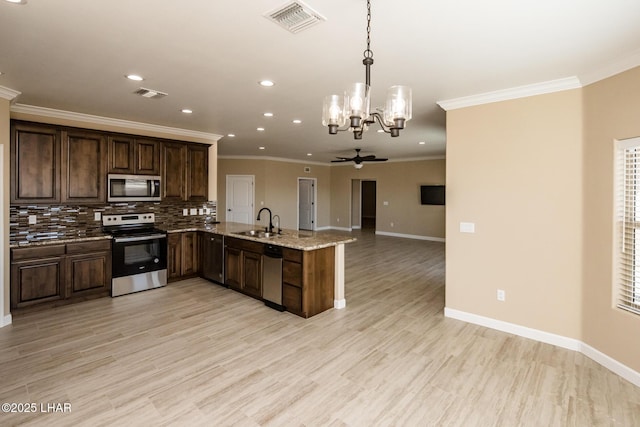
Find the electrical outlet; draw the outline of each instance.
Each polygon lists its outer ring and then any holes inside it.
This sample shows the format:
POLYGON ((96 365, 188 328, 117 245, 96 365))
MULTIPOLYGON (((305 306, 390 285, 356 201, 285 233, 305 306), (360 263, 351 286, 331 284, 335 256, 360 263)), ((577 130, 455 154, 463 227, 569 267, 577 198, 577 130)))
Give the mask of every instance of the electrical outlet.
POLYGON ((193 215, 197 215, 197 209, 195 208, 190 208, 189 212, 191 216, 192 215, 193 217, 193 215))
POLYGON ((394 228, 392 227, 394 227, 394 223, 392 222, 390 223, 390 227, 394 228))
POLYGON ((337 218, 337 222, 340 222, 340 218, 337 218))
POLYGON ((205 208, 205 213, 206 215, 210 215, 211 213, 211 209, 209 208, 205 208))
POLYGON ((504 302, 506 298, 506 294, 504 290, 500 289, 498 289, 497 292, 497 300, 500 301, 504 302))
POLYGON ((100 221, 101 219, 101 212, 94 212, 94 220, 96 221, 100 221))
POLYGON ((188 209, 184 208, 186 209, 183 209, 183 216, 188 216, 189 212, 188 213, 188 209))
POLYGON ((389 202, 387 201, 383 201, 383 205, 386 206, 390 205, 389 204, 389 202))
POLYGON ((198 211, 198 215, 202 215, 204 214, 204 210, 203 208, 199 208, 198 211))
POLYGON ((29 215, 28 218, 28 224, 33 225, 37 224, 37 216, 35 215, 29 215))

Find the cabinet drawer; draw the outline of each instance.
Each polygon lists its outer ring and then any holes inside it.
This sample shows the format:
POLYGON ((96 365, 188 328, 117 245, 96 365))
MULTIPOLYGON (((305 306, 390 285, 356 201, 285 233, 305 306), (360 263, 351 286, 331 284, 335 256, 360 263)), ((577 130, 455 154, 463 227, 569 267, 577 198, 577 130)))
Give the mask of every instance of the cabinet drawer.
POLYGON ((37 259, 52 256, 57 256, 65 254, 65 245, 46 245, 42 246, 14 249, 11 250, 12 258, 13 260, 32 259, 37 259))
POLYGON ((101 240, 99 241, 90 241, 73 243, 69 243, 66 245, 68 254, 82 254, 92 252, 111 251, 111 240, 101 240))
POLYGON ((301 288, 300 288, 286 284, 283 284, 282 293, 283 291, 283 304, 288 311, 296 313, 301 313, 302 309, 302 292, 301 288))
POLYGON ((289 261, 297 262, 298 263, 302 263, 303 253, 303 251, 295 249, 287 248, 283 248, 283 256, 284 260, 289 261))
POLYGON ((287 261, 285 260, 283 263, 283 282, 288 283, 286 284, 294 285, 298 287, 302 287, 302 265, 298 263, 287 261))

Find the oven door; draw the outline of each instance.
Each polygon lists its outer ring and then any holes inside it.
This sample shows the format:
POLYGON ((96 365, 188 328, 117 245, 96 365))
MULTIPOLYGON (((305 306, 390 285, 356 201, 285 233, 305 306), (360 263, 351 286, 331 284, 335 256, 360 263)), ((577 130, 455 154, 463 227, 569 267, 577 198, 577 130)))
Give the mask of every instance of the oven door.
POLYGON ((115 278, 128 276, 162 270, 166 270, 167 266, 167 240, 165 234, 154 234, 152 235, 143 235, 137 236, 133 235, 116 237, 113 242, 112 253, 112 277, 115 278))

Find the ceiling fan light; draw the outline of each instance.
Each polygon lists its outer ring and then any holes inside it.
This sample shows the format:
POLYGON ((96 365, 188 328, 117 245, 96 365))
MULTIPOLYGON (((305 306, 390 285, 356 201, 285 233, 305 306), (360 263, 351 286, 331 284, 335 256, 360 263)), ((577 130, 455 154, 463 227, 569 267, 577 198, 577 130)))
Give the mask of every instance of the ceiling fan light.
POLYGON ((354 166, 355 169, 361 169, 363 166, 363 164, 361 163, 355 163, 354 166))
POLYGON ((410 87, 406 86, 397 85, 388 88, 386 102, 384 112, 384 121, 386 125, 393 128, 402 129, 404 128, 404 123, 412 118, 412 92, 410 87))

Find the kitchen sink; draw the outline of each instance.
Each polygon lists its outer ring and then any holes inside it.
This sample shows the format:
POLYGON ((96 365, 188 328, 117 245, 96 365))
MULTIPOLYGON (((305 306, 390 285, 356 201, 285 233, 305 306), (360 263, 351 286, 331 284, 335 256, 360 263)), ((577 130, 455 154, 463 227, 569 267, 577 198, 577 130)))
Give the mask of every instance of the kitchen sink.
POLYGON ((246 230, 248 231, 244 231, 235 233, 236 234, 253 237, 264 238, 271 238, 276 237, 279 235, 277 233, 269 232, 267 232, 263 230, 246 230))

